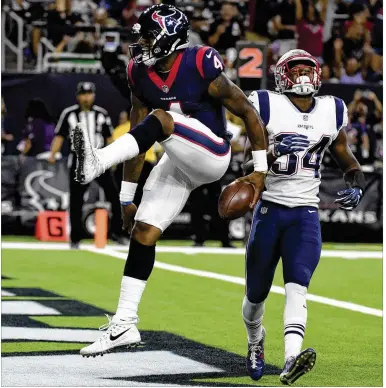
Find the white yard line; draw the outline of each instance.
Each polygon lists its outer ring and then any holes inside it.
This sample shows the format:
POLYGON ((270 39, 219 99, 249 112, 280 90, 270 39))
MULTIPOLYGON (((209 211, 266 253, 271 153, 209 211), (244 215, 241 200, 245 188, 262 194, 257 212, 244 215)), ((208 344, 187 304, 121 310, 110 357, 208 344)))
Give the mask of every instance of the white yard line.
MULTIPOLYGON (((200 248, 177 246, 157 246, 157 252, 164 253, 200 254, 214 254, 237 255, 245 255, 245 248, 227 248, 205 247, 200 248)), ((322 250, 321 256, 326 258, 330 257, 341 258, 350 260, 363 259, 382 259, 382 251, 364 251, 342 250, 322 250)), ((69 250, 70 248, 68 243, 53 243, 31 242, 2 242, 1 247, 5 249, 48 250, 69 250)), ((122 250, 126 252, 128 248, 120 245, 108 245, 108 248, 121 251, 122 250)), ((79 248, 83 249, 94 248, 93 244, 81 244, 79 248)))
MULTIPOLYGON (((155 267, 161 269, 173 272, 182 273, 207 278, 214 279, 245 286, 245 282, 244 278, 216 273, 207 271, 197 270, 175 265, 155 261, 155 267)), ((307 294, 307 300, 331 306, 375 316, 382 317, 382 310, 380 310, 352 303, 333 299, 311 294, 307 294)), ((85 250, 92 252, 112 256, 119 259, 126 260, 127 254, 116 251, 110 248, 101 249, 97 249, 94 247, 90 247, 85 250)), ((285 291, 283 287, 276 286, 272 286, 271 292, 278 294, 284 295, 285 291)))
MULTIPOLYGON (((244 278, 188 268, 156 261, 155 266, 157 268, 174 272, 187 274, 201 277, 214 279, 245 286, 244 278)), ((375 316, 382 317, 382 310, 380 310, 352 303, 333 299, 311 294, 307 294, 307 299, 314 302, 375 316)), ((2 249, 50 250, 70 250, 69 244, 65 243, 16 242, 2 242, 2 249)), ((81 248, 90 252, 111 256, 119 259, 126 260, 127 256, 127 252, 118 252, 115 245, 102 249, 97 249, 91 244, 81 244, 81 248)), ((182 253, 193 250, 199 250, 199 248, 183 247, 158 247, 157 252, 178 252, 182 253)), ((233 254, 236 249, 214 248, 201 248, 207 252, 221 254, 225 251, 231 251, 233 254)), ((284 295, 284 288, 272 285, 271 292, 278 294, 284 295)), ((382 252, 355 252, 358 253, 365 253, 370 254, 379 253, 381 257, 374 258, 381 258, 382 252)), ((240 254, 244 254, 244 250, 240 249, 240 254)), ((335 251, 342 255, 343 251, 335 251)))

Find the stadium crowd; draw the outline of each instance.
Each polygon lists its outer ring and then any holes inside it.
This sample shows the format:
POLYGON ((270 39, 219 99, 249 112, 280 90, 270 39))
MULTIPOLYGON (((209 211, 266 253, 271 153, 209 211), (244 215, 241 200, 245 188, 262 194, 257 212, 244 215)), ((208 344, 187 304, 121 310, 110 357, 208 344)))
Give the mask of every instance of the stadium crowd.
MULTIPOLYGON (((223 55, 229 77, 235 78, 234 62, 236 58, 235 43, 242 39, 269 42, 269 65, 273 64, 284 52, 297 47, 306 50, 319 59, 323 65, 322 77, 324 81, 337 82, 349 84, 361 84, 367 82, 381 82, 383 55, 382 47, 383 19, 383 2, 379 0, 291 0, 168 0, 162 2, 177 5, 185 11, 191 22, 191 44, 207 44, 217 49, 223 55)), ((140 13, 146 8, 160 0, 43 0, 39 1, 17 0, 7 0, 2 3, 7 4, 11 9, 25 20, 27 25, 26 32, 31 45, 24 50, 28 60, 32 61, 36 60, 40 38, 44 36, 55 46, 56 52, 87 53, 95 53, 102 48, 105 41, 99 32, 73 30, 71 26, 85 27, 94 26, 115 28, 120 27, 130 29, 136 22, 140 13)), ((127 55, 130 38, 122 37, 119 42, 119 50, 127 55)), ((15 39, 16 30, 8 25, 8 34, 15 39)))
MULTIPOLYGON (((236 78, 235 61, 237 56, 236 43, 240 40, 264 41, 269 44, 268 58, 269 67, 286 51, 296 47, 306 50, 319 59, 322 65, 322 81, 326 82, 361 85, 382 82, 382 29, 383 9, 381 0, 337 0, 333 2, 326 0, 251 0, 247 1, 225 0, 173 0, 165 1, 181 7, 189 17, 191 24, 190 40, 192 45, 207 44, 216 48, 223 56, 228 76, 232 79, 236 78)), ((44 35, 55 47, 56 52, 95 53, 108 49, 127 55, 131 34, 124 34, 108 43, 100 33, 86 30, 88 25, 114 28, 125 27, 128 31, 136 22, 140 13, 158 0, 56 0, 46 1, 9 0, 4 2, 30 25, 25 32, 30 38, 30 47, 25 50, 26 59, 32 61, 36 59, 39 41, 44 35), (86 27, 76 31, 73 26, 86 27)), ((370 164, 382 159, 382 104, 373 92, 357 89, 349 106, 350 123, 347 129, 353 149, 360 162, 370 164)), ((32 135, 26 129, 21 144, 10 152, 30 153, 31 142, 26 140, 32 135)), ((3 118, 2 137, 3 146, 13 140, 12 132, 3 118)), ((8 31, 12 38, 12 28, 8 31)))

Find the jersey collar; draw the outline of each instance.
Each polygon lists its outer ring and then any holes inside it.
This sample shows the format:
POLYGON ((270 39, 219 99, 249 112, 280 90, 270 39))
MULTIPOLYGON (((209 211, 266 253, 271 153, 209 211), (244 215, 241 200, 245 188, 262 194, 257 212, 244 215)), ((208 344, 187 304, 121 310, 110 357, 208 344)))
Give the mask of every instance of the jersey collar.
POLYGON ((151 68, 147 68, 147 72, 150 79, 157 87, 163 91, 163 92, 168 93, 172 86, 175 80, 180 66, 184 51, 180 51, 182 52, 179 52, 174 62, 166 80, 163 80, 155 71, 153 67, 151 68))
POLYGON ((304 111, 301 109, 291 101, 289 97, 285 94, 283 94, 287 99, 292 107, 294 107, 298 112, 302 113, 306 114, 305 113, 309 114, 312 113, 315 108, 316 104, 316 100, 313 96, 311 107, 310 105, 310 108, 304 111))

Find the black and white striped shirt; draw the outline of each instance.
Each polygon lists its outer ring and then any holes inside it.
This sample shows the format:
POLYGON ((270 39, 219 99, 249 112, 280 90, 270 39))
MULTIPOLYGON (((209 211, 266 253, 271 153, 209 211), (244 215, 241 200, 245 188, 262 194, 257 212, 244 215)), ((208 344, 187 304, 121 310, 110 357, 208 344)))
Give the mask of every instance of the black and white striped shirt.
POLYGON ((55 135, 61 136, 65 138, 69 138, 70 132, 74 129, 78 122, 82 122, 87 126, 90 139, 91 142, 94 147, 102 147, 107 145, 107 139, 111 137, 113 133, 113 129, 110 118, 106 110, 94 104, 89 111, 82 111, 79 105, 77 104, 63 110, 58 121, 55 131, 55 135))

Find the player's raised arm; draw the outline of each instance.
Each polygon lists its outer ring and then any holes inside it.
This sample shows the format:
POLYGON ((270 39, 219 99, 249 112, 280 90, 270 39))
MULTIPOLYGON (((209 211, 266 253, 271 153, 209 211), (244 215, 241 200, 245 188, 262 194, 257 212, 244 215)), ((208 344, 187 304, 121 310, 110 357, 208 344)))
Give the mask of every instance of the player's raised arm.
POLYGON ((223 105, 228 110, 239 117, 244 121, 247 134, 251 144, 254 169, 253 173, 241 179, 250 183, 255 187, 255 196, 250 206, 254 207, 257 202, 264 187, 264 181, 265 175, 268 169, 266 152, 268 143, 267 138, 267 133, 264 125, 258 113, 241 89, 229 80, 223 72, 215 80, 210 83, 208 90, 209 94, 223 105))
MULTIPOLYGON (((123 229, 129 232, 131 231, 132 223, 136 212, 136 208, 132 201, 134 197, 138 180, 142 171, 145 158, 145 154, 143 153, 132 159, 125 161, 123 167, 123 178, 121 186, 120 199, 122 210, 123 229)), ((139 123, 149 114, 149 109, 131 92, 131 98, 132 106, 130 114, 130 125, 132 129, 134 127, 139 123)))
POLYGON ((208 93, 215 99, 219 100, 224 107, 244 121, 248 137, 251 143, 252 151, 263 150, 267 150, 267 134, 263 123, 258 113, 252 104, 238 86, 231 82, 223 72, 209 85, 208 93))
POLYGON ((344 174, 344 179, 349 189, 343 190, 338 192, 338 198, 334 201, 342 206, 339 206, 345 210, 352 210, 359 204, 366 186, 365 182, 365 178, 360 165, 348 146, 346 131, 342 129, 330 147, 330 151, 334 159, 344 174))

